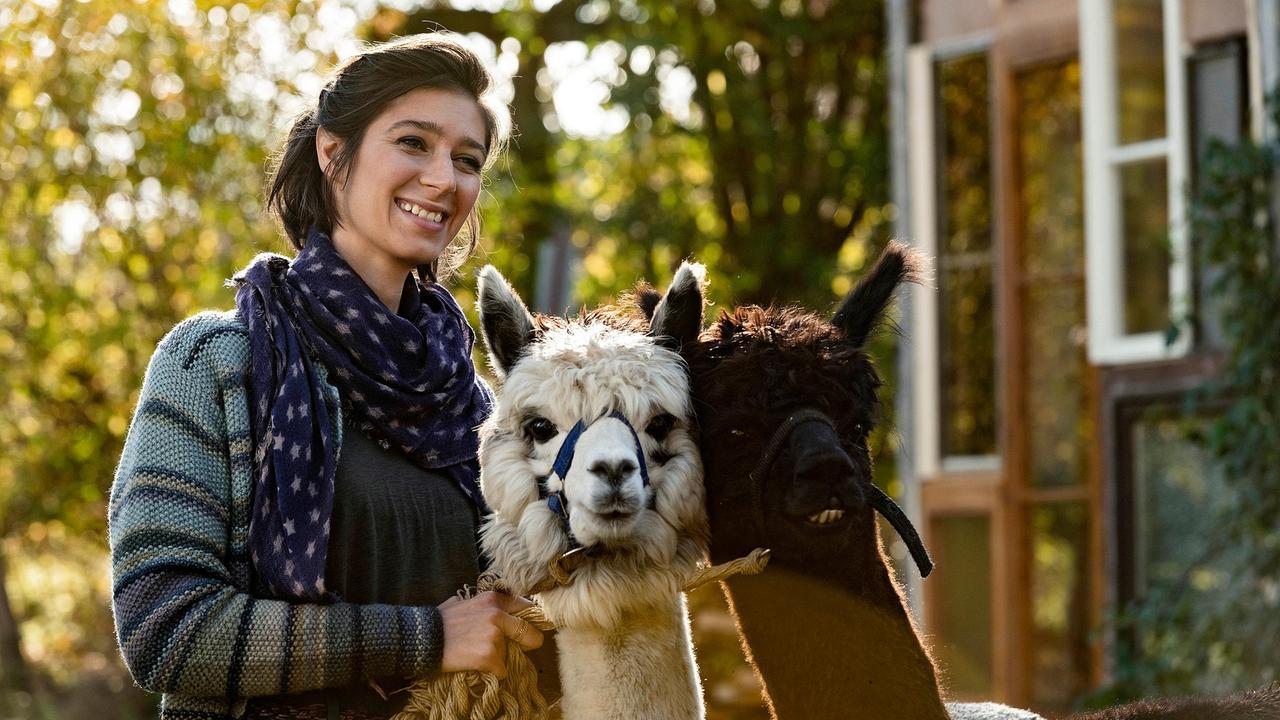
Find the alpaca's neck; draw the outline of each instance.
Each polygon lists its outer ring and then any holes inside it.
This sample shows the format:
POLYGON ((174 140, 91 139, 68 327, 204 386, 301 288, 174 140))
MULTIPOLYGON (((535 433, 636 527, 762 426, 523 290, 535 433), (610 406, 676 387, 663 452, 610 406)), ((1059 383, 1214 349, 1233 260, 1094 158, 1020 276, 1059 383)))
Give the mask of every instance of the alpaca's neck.
POLYGON ((678 596, 663 607, 625 613, 620 624, 606 628, 564 628, 557 631, 564 715, 567 720, 695 720, 704 716, 697 670, 692 656, 688 622, 683 596, 678 596))
POLYGON ((780 720, 845 717, 872 720, 907 718, 914 720, 944 720, 947 716, 940 697, 934 668, 921 643, 883 564, 877 563, 856 578, 822 579, 792 571, 774 562, 762 575, 729 579, 726 591, 751 659, 764 685, 774 719, 780 720))

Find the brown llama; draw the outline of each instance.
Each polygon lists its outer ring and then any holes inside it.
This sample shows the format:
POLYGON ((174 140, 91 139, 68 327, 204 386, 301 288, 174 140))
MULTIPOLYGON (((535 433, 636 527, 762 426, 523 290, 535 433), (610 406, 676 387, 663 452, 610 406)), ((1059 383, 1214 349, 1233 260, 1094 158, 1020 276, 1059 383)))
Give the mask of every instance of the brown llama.
POLYGON ((1253 690, 1222 697, 1194 697, 1158 699, 1138 702, 1102 711, 1074 716, 1070 720, 1275 720, 1280 717, 1280 685, 1274 685, 1268 688, 1253 690))
MULTIPOLYGON (((891 243, 872 270, 861 280, 829 321, 799 309, 739 308, 723 315, 693 343, 684 345, 701 437, 713 562, 722 562, 763 546, 772 549, 771 566, 760 576, 732 578, 723 586, 750 661, 765 687, 765 701, 774 720, 833 718, 932 720, 1005 720, 1038 718, 1035 714, 996 704, 944 703, 934 665, 904 604, 883 552, 875 512, 883 513, 908 545, 923 575, 932 565, 907 517, 874 485, 867 438, 876 418, 879 377, 864 349, 901 281, 916 278, 919 260, 907 247, 891 243)), ((1279 718, 1280 691, 1200 702, 1197 719, 1279 718), (1240 704, 1258 712, 1239 713, 1240 704)), ((1086 720, 1172 720, 1183 717, 1171 705, 1140 704, 1089 716, 1086 720)), ((640 309, 652 315, 657 293, 640 291, 640 309)))

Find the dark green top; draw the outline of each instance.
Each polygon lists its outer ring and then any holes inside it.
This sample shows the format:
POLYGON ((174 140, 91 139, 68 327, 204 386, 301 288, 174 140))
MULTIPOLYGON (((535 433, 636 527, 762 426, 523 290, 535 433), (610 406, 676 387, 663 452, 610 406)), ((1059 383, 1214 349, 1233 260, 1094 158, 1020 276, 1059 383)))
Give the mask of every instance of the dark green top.
POLYGON ((335 493, 325 574, 327 586, 346 601, 357 603, 381 603, 399 605, 438 605, 453 596, 464 584, 474 583, 479 571, 478 512, 455 483, 442 474, 419 469, 400 453, 382 448, 350 422, 344 429, 343 443, 335 476, 335 493))
MULTIPOLYGON (((441 604, 466 584, 474 583, 479 572, 478 511, 455 484, 444 475, 416 467, 402 454, 382 447, 350 422, 346 423, 335 478, 335 491, 325 574, 327 586, 347 603, 416 606, 441 604)), ((369 686, 359 686, 250 700, 247 718, 303 717, 389 717, 402 709, 406 696, 401 693, 384 702, 369 686)), ((385 689, 394 690, 405 684, 397 678, 386 678, 385 689)))

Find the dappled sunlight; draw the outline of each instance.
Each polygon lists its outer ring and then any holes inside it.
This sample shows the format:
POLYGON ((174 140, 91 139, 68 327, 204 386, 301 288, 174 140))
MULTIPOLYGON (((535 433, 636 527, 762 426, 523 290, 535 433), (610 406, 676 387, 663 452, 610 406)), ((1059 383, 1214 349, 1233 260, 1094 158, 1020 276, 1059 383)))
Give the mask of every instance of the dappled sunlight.
MULTIPOLYGON (((228 309, 233 301, 225 280, 260 251, 286 252, 287 244, 263 208, 265 175, 294 115, 317 97, 326 72, 373 41, 450 21, 496 75, 495 98, 513 105, 516 139, 487 179, 480 206, 483 223, 477 261, 495 263, 524 291, 540 288, 569 309, 610 301, 642 279, 663 285, 684 258, 707 263, 712 314, 741 300, 827 304, 846 289, 883 242, 896 213, 888 202, 880 10, 868 7, 837 16, 822 3, 779 5, 768 28, 749 29, 708 1, 695 4, 696 19, 650 0, 580 1, 566 14, 557 0, 457 0, 452 3, 358 0, 136 0, 124 6, 107 0, 0 0, 0 63, 6 79, 0 122, 0 362, 5 367, 0 402, 0 549, 7 564, 4 580, 37 691, 0 702, 74 720, 152 715, 153 699, 133 688, 114 647, 105 541, 107 495, 149 359, 159 340, 180 320, 205 308, 228 309)), ((747 666, 717 588, 706 588, 691 599, 710 716, 721 720, 763 718, 759 684, 747 666)), ((472 264, 448 282, 468 313, 474 303, 472 264)), ((888 357, 889 342, 877 340, 876 353, 888 357)), ((880 467, 893 468, 890 448, 880 467)))

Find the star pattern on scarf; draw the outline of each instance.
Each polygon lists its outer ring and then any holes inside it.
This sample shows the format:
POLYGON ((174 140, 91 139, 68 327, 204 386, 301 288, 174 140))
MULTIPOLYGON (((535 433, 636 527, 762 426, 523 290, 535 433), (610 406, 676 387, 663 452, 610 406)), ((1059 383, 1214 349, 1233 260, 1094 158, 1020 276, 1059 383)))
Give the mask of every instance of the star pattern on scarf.
POLYGON ((492 392, 475 374, 470 358, 475 336, 454 299, 437 284, 421 285, 408 277, 399 313, 392 314, 337 254, 327 236, 313 232, 296 260, 289 262, 277 256, 261 255, 237 276, 237 306, 250 331, 252 422, 256 437, 254 457, 255 483, 248 544, 256 573, 276 595, 303 600, 325 599, 324 571, 331 521, 336 465, 333 412, 353 413, 383 446, 401 449, 420 467, 439 470, 479 504, 476 428, 492 406, 492 392), (339 397, 325 395, 323 377, 338 387, 339 397))

